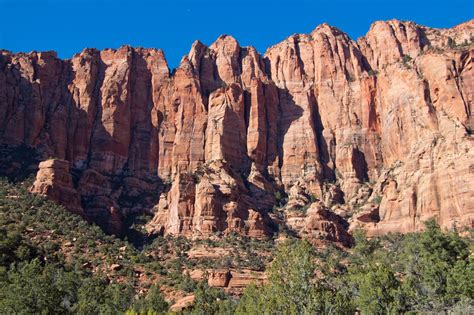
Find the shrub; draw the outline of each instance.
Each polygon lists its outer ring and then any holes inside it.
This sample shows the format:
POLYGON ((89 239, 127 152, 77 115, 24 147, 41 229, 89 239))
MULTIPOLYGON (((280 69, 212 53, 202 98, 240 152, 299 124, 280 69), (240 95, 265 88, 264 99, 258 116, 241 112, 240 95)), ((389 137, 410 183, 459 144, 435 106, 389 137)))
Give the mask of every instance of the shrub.
POLYGON ((169 305, 165 300, 160 290, 160 288, 156 285, 152 285, 149 290, 145 298, 141 298, 133 304, 131 311, 136 313, 134 314, 164 314, 167 312, 169 305))
POLYGON ((368 72, 368 75, 371 76, 376 76, 378 75, 378 71, 370 69, 368 72))

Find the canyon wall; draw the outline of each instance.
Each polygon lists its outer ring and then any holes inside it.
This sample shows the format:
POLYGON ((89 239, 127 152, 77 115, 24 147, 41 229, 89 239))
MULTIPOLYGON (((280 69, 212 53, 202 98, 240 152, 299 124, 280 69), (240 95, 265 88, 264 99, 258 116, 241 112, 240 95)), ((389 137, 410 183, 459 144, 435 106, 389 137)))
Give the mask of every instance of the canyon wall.
POLYGON ((304 237, 324 238, 350 244, 350 230, 363 227, 369 235, 420 230, 424 221, 434 216, 445 229, 454 225, 472 227, 474 220, 474 144, 472 110, 474 94, 474 19, 450 29, 434 29, 407 22, 392 20, 373 23, 367 35, 355 41, 337 28, 322 24, 309 34, 294 35, 272 47, 262 56, 253 47, 241 47, 232 36, 221 35, 209 48, 197 40, 176 69, 170 72, 162 50, 125 47, 114 50, 87 49, 67 60, 58 59, 54 52, 11 53, 0 51, 0 145, 11 147, 25 145, 35 148, 43 160, 31 191, 46 195, 101 226, 108 232, 121 234, 129 216, 145 213, 155 216, 147 226, 150 233, 178 234, 190 237, 207 237, 215 233, 235 232, 255 237, 263 237, 287 228, 304 237))

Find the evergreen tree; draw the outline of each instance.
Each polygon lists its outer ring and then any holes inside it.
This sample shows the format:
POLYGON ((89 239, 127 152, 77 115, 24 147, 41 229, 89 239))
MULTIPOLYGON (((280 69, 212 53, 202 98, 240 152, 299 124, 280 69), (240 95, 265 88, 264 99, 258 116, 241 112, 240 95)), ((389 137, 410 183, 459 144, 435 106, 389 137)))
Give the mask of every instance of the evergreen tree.
POLYGON ((357 294, 355 298, 355 303, 362 314, 397 314, 400 303, 398 299, 398 291, 400 284, 390 267, 383 264, 372 264, 362 272, 357 273, 352 275, 357 285, 357 294))
POLYGON ((15 314, 59 314, 68 312, 68 307, 75 297, 74 283, 70 282, 71 278, 67 278, 64 271, 60 268, 50 265, 43 267, 39 261, 36 259, 32 261, 15 265, 8 271, 5 282, 1 283, 0 290, 0 309, 2 313, 15 314))
POLYGON ((151 313, 154 314, 162 314, 166 313, 169 307, 168 303, 165 300, 162 294, 158 285, 152 285, 149 290, 145 298, 140 299, 135 303, 133 307, 133 311, 137 312, 137 314, 145 314, 147 315, 151 313))
MULTIPOLYGON (((403 252, 400 257, 404 263, 402 271, 405 275, 402 288, 404 296, 406 297, 409 309, 425 312, 442 312, 451 304, 455 302, 448 294, 448 279, 450 275, 452 280, 457 277, 456 273, 459 273, 459 268, 468 267, 467 261, 470 252, 468 244, 455 232, 444 233, 433 219, 426 223, 426 230, 421 233, 414 233, 406 236, 403 242, 403 252)), ((450 289, 456 291, 454 285, 451 285, 450 289)))

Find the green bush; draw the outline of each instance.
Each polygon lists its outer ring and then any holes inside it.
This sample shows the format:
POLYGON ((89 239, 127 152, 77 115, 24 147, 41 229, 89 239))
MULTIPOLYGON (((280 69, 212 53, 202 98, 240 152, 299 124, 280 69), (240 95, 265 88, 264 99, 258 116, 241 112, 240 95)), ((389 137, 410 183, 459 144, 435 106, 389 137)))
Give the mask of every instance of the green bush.
POLYGON ((269 282, 261 287, 250 286, 245 290, 237 308, 236 314, 273 314, 352 314, 357 311, 363 314, 440 313, 454 312, 463 308, 473 310, 474 298, 472 251, 469 247, 471 240, 462 238, 455 232, 443 232, 434 221, 430 220, 426 224, 425 232, 402 235, 389 235, 368 240, 363 232, 355 231, 355 247, 349 252, 333 247, 317 252, 306 241, 290 240, 280 245, 269 270, 269 282))

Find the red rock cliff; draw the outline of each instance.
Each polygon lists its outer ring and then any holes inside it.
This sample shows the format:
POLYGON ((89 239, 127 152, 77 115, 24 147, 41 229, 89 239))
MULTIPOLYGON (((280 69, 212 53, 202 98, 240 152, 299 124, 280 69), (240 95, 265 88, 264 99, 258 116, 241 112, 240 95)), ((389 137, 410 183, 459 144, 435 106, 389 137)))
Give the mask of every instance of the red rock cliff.
POLYGON ((322 235, 327 238, 348 242, 347 228, 363 227, 372 235, 390 232, 407 232, 422 229, 422 221, 434 216, 447 229, 454 224, 472 226, 474 218, 473 118, 472 113, 473 92, 474 20, 449 29, 433 29, 408 22, 392 21, 374 23, 367 34, 356 42, 336 28, 323 24, 309 34, 295 35, 272 47, 262 57, 253 47, 241 47, 233 37, 223 35, 210 47, 196 41, 172 75, 161 50, 124 47, 114 50, 86 49, 69 60, 59 60, 53 52, 12 53, 0 51, 0 143, 11 146, 25 144, 36 148, 44 159, 54 157, 56 162, 41 166, 33 190, 50 196, 112 232, 120 233, 125 217, 150 210, 156 215, 149 225, 150 231, 204 238, 215 232, 236 232, 257 237, 272 234, 278 224, 286 225, 302 235, 322 235), (271 211, 275 205, 283 211, 271 211))

